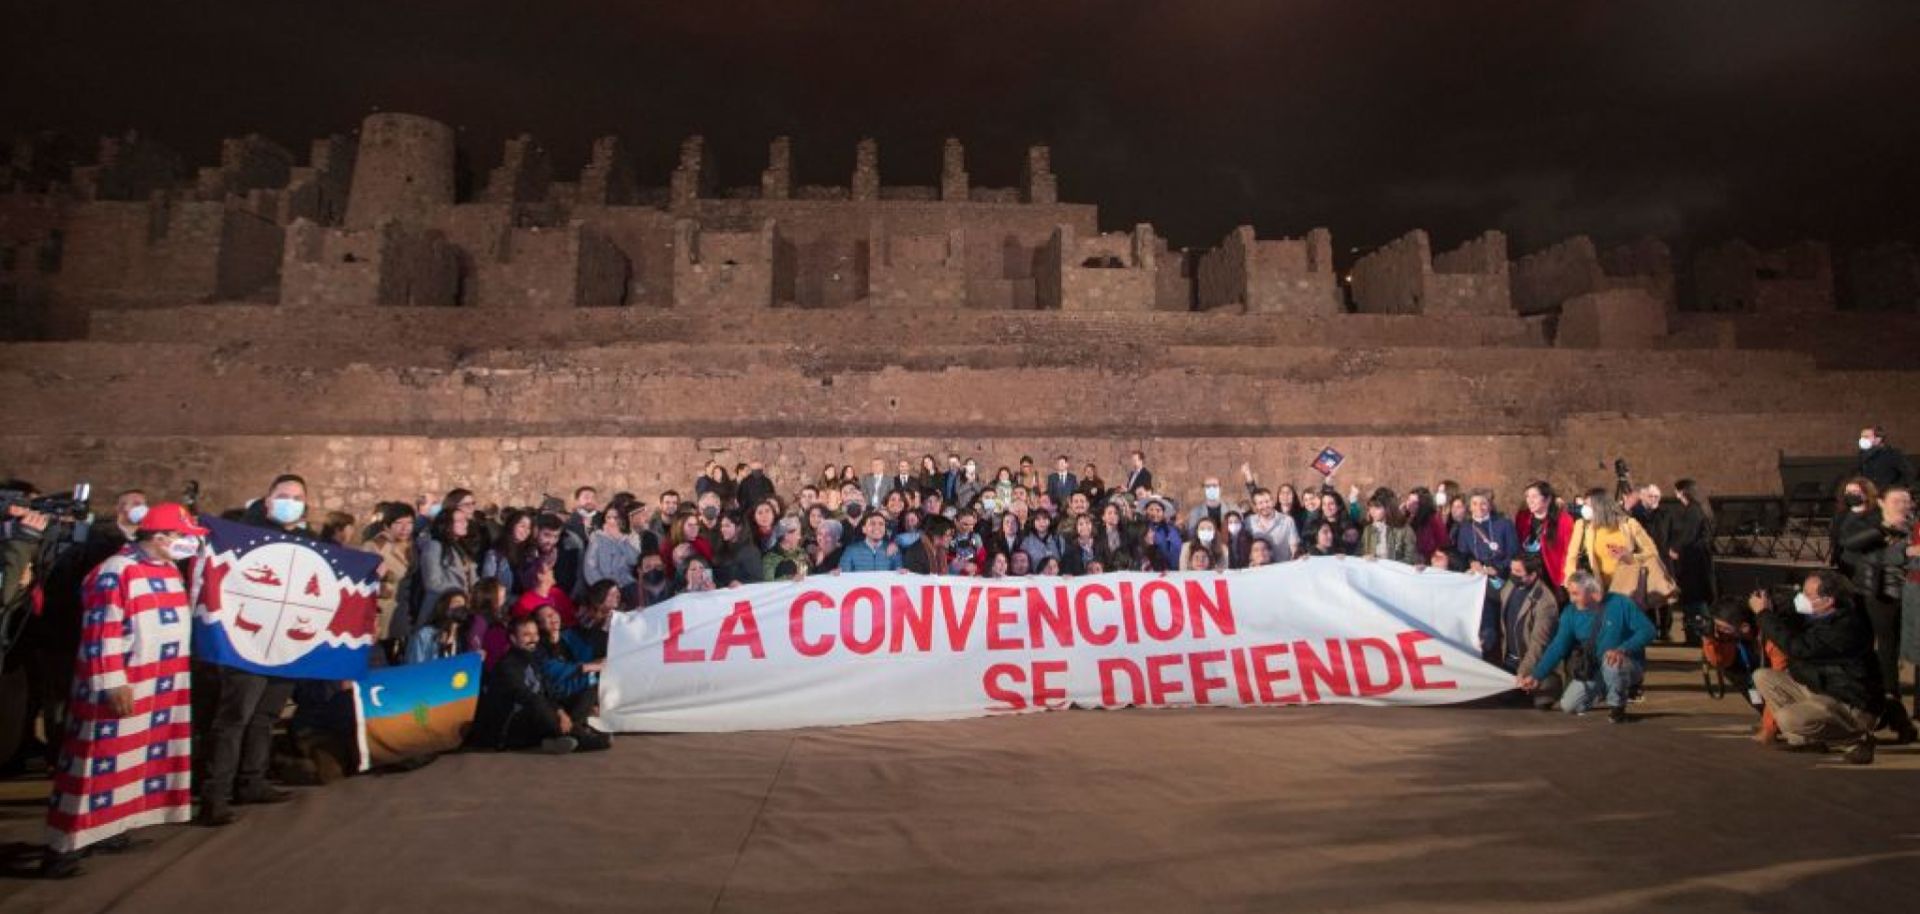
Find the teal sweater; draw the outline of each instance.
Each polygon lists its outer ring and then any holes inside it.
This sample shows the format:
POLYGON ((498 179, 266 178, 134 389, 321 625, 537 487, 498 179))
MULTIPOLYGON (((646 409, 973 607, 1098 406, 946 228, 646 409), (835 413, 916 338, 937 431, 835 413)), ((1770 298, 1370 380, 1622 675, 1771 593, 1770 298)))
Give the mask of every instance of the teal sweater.
POLYGON ((1576 645, 1584 644, 1592 634, 1596 619, 1601 625, 1596 652, 1603 657, 1609 650, 1620 649, 1644 663, 1644 650, 1654 639, 1656 632, 1645 613, 1627 597, 1619 594, 1608 594, 1598 609, 1581 610, 1570 606, 1561 615, 1555 635, 1543 653, 1532 674, 1535 679, 1545 679, 1576 645))

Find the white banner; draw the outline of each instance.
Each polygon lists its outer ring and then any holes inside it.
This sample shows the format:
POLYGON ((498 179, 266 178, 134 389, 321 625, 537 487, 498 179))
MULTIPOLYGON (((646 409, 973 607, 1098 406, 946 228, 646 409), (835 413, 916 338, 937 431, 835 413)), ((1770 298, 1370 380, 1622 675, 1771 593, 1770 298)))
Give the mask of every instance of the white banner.
POLYGON ((1073 707, 1251 706, 1324 703, 1439 704, 1473 700, 1512 688, 1513 676, 1478 659, 1477 636, 1484 587, 1483 578, 1356 559, 1317 558, 1247 571, 983 579, 884 573, 829 575, 687 595, 614 619, 601 687, 601 725, 612 731, 727 731, 961 718, 1073 707))

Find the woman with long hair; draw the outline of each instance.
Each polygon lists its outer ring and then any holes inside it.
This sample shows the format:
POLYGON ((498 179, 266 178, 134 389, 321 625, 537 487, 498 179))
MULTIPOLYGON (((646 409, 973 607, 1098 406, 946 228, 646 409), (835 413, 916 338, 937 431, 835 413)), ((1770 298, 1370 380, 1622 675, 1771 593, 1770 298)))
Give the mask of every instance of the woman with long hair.
POLYGON ((992 485, 997 501, 1003 505, 1011 500, 1016 483, 1012 469, 1008 466, 1002 465, 996 470, 992 485))
POLYGON ((1679 592, 1686 643, 1697 647, 1701 642, 1702 626, 1710 625, 1707 614, 1715 599, 1713 562, 1711 548, 1714 531, 1714 519, 1711 506, 1705 493, 1693 478, 1677 480, 1674 487, 1678 505, 1670 511, 1666 558, 1670 564, 1679 592))
POLYGON ((1416 550, 1420 556, 1430 556, 1437 551, 1451 548, 1452 541, 1445 512, 1437 506, 1434 493, 1424 486, 1417 486, 1409 491, 1402 504, 1402 511, 1409 517, 1409 526, 1414 531, 1416 550))
POLYGON ((1220 569, 1226 567, 1226 551, 1217 526, 1210 516, 1202 516, 1195 524, 1193 537, 1181 545, 1179 571, 1220 569))
POLYGON ((761 553, 771 551, 777 544, 777 524, 783 511, 783 505, 775 498, 769 498, 751 508, 750 538, 761 553))
POLYGON ((1534 481, 1524 491, 1525 510, 1514 520, 1522 551, 1539 555, 1542 559, 1547 576, 1556 589, 1564 587, 1566 556, 1573 539, 1575 521, 1562 507, 1552 486, 1544 481, 1534 481))
POLYGON ((420 605, 415 608, 404 633, 393 632, 395 638, 409 644, 414 631, 428 621, 428 617, 443 595, 453 592, 470 593, 477 579, 482 538, 472 520, 478 504, 472 491, 457 488, 447 493, 420 547, 418 570, 423 598, 420 605))
POLYGON ((1856 476, 1843 482, 1836 497, 1836 512, 1830 527, 1830 552, 1834 566, 1850 579, 1855 578, 1860 556, 1844 548, 1841 544, 1867 530, 1879 528, 1881 522, 1879 489, 1871 480, 1856 476))
POLYGON ((506 587, 500 580, 485 577, 475 585, 470 606, 466 650, 483 652, 483 666, 488 669, 511 649, 509 626, 511 604, 506 598, 506 587))
POLYGON ((478 573, 483 577, 494 577, 509 585, 509 600, 519 595, 514 573, 525 565, 534 545, 534 514, 516 509, 509 509, 503 514, 500 533, 482 558, 478 573))
POLYGON ((1633 582, 1615 582, 1616 575, 1625 570, 1651 569, 1658 566, 1658 551, 1650 536, 1608 489, 1596 488, 1588 490, 1581 512, 1581 519, 1575 523, 1563 568, 1562 581, 1585 564, 1610 591, 1633 592, 1635 587, 1620 591, 1616 584, 1625 586, 1633 582))
POLYGON ((1058 558, 1064 551, 1064 544, 1061 537, 1052 528, 1053 514, 1046 510, 1040 509, 1032 512, 1026 534, 1021 540, 1020 549, 1028 555, 1032 568, 1039 568, 1047 558, 1058 558))
POLYGON ((1291 483, 1281 483, 1274 489, 1275 507, 1276 511, 1288 515, 1294 522, 1296 531, 1304 532, 1311 517, 1301 500, 1298 490, 1291 483))
POLYGON ((631 588, 636 579, 640 551, 637 539, 633 534, 630 514, 611 505, 595 518, 595 527, 589 535, 582 566, 582 584, 589 585, 611 578, 621 588, 631 588))
POLYGON ((1359 555, 1366 558, 1396 561, 1412 566, 1418 564, 1420 555, 1413 532, 1397 503, 1397 499, 1391 491, 1383 488, 1376 491, 1367 502, 1366 524, 1362 533, 1359 555))
POLYGON ((462 592, 449 592, 441 595, 425 624, 416 630, 409 642, 405 663, 423 663, 454 656, 465 649, 470 617, 468 595, 462 592))
POLYGON ((722 514, 718 526, 720 544, 714 559, 713 568, 718 585, 725 586, 760 582, 763 578, 763 552, 756 543, 754 534, 732 514, 722 514))
POLYGON ((1098 525, 1092 516, 1083 514, 1075 517, 1070 533, 1065 542, 1065 553, 1062 557, 1062 573, 1069 576, 1077 576, 1089 574, 1089 567, 1101 567, 1100 538, 1097 531, 1098 525))
POLYGON ((1310 526, 1330 527, 1334 535, 1333 549, 1336 554, 1353 555, 1358 551, 1360 544, 1360 531, 1353 521, 1345 499, 1338 492, 1330 488, 1321 490, 1318 515, 1310 522, 1310 526))

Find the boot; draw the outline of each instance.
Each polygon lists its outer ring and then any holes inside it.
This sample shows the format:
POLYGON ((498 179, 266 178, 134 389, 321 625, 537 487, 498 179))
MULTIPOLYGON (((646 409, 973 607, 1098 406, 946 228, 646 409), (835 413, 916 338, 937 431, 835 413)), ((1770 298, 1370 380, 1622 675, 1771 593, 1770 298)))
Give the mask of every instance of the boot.
POLYGON ((1904 707, 1896 701, 1890 701, 1882 719, 1882 728, 1890 730, 1895 734, 1894 744, 1899 745, 1911 744, 1920 738, 1920 731, 1904 707))
POLYGON ((81 871, 79 864, 85 855, 83 852, 57 852, 48 847, 43 853, 39 871, 40 877, 44 879, 66 879, 80 875, 81 871))
POLYGON ((1869 765, 1874 761, 1876 739, 1872 733, 1866 733, 1857 742, 1846 751, 1843 757, 1847 763, 1857 765, 1869 765))

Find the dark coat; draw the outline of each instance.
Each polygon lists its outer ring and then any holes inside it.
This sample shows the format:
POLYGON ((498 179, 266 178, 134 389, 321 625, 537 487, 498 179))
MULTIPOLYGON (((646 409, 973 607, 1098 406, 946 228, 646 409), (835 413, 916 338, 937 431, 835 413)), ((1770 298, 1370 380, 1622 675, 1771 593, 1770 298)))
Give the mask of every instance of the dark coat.
POLYGON ((1885 696, 1879 664, 1874 651, 1874 634, 1867 614, 1851 601, 1843 600, 1835 611, 1823 617, 1803 616, 1789 608, 1779 608, 1761 614, 1761 626, 1765 637, 1788 655, 1788 671, 1792 678, 1811 690, 1876 715, 1883 709, 1885 696))
POLYGON ((1916 481, 1916 471, 1911 461, 1900 451, 1890 446, 1882 445, 1861 453, 1856 474, 1870 480, 1882 491, 1893 485, 1912 486, 1916 481))
POLYGON ((736 583, 745 584, 764 581, 764 564, 762 551, 751 541, 752 535, 743 531, 742 536, 743 541, 729 548, 724 546, 713 564, 718 586, 725 587, 736 583))
POLYGON ((1098 534, 1084 547, 1079 539, 1068 539, 1064 541, 1064 548, 1060 556, 1061 574, 1067 576, 1081 576, 1089 573, 1087 567, 1090 562, 1099 562, 1105 567, 1104 559, 1100 548, 1101 538, 1098 534))
POLYGON ((561 735, 556 705, 543 678, 541 660, 535 653, 515 647, 508 652, 487 672, 468 743, 476 747, 492 749, 516 749, 538 744, 540 740, 561 735))
POLYGON ((737 487, 738 501, 743 511, 750 514, 753 507, 775 496, 775 487, 763 471, 753 471, 740 480, 737 487))
POLYGON ((1668 562, 1684 603, 1691 604, 1711 603, 1714 598, 1714 579, 1711 545, 1713 534, 1713 521, 1700 506, 1677 504, 1663 507, 1656 515, 1662 529, 1651 533, 1663 549, 1662 560, 1668 562), (1667 551, 1679 554, 1676 561, 1667 551))

